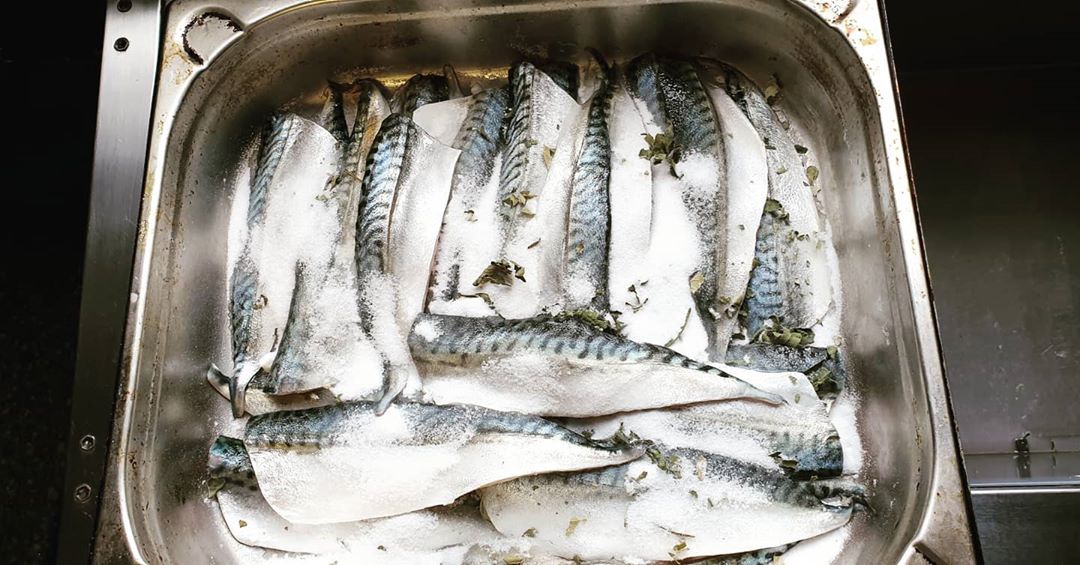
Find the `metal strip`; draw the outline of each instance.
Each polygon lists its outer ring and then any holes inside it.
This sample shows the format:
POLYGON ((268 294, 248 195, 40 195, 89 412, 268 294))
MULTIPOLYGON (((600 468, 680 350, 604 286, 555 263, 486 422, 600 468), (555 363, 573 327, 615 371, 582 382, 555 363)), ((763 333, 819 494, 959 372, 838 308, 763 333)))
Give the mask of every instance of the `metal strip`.
POLYGON ((161 29, 160 1, 154 0, 118 0, 107 4, 91 190, 71 422, 68 446, 64 501, 56 562, 66 564, 89 562, 94 538, 110 438, 129 299, 132 268, 143 185, 161 29))

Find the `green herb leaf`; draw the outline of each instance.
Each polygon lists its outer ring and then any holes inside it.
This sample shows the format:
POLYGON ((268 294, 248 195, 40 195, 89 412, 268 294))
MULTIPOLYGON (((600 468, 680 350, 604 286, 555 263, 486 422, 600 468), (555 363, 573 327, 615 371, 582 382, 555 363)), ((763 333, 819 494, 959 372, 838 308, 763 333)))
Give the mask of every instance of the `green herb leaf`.
POLYGON ((570 519, 567 529, 566 527, 565 535, 568 536, 572 535, 577 528, 579 524, 585 522, 587 519, 583 518, 574 517, 570 519))
POLYGON ((780 202, 772 198, 768 198, 765 203, 764 212, 779 220, 785 221, 789 221, 789 214, 784 209, 780 202))
POLYGON ((812 165, 806 168, 806 173, 807 179, 811 185, 814 185, 819 177, 820 173, 818 167, 812 165))
POLYGON ((524 274, 524 268, 512 261, 502 260, 504 261, 491 262, 474 282, 473 287, 480 287, 488 283, 503 286, 511 286, 515 278, 525 282, 524 274))
POLYGON ((537 533, 538 533, 536 528, 529 528, 521 535, 524 537, 536 537, 537 533))
POLYGON ((657 165, 667 161, 671 174, 677 178, 681 177, 676 170, 675 165, 681 160, 682 154, 682 148, 674 144, 673 134, 667 133, 660 133, 655 136, 646 133, 641 135, 645 138, 646 148, 639 151, 639 157, 646 159, 652 164, 657 165))
POLYGON ((665 456, 657 447, 651 446, 645 451, 652 462, 661 470, 670 474, 676 478, 681 478, 681 468, 679 464, 679 457, 676 455, 665 456))
POLYGON ((809 329, 797 328, 790 328, 783 325, 779 319, 772 317, 767 321, 766 326, 759 333, 756 337, 755 341, 762 343, 781 345, 785 345, 791 347, 797 347, 809 345, 814 341, 815 337, 813 331, 809 329))
POLYGON ((808 148, 804 146, 797 144, 794 145, 795 151, 799 154, 805 154, 808 152, 808 148))

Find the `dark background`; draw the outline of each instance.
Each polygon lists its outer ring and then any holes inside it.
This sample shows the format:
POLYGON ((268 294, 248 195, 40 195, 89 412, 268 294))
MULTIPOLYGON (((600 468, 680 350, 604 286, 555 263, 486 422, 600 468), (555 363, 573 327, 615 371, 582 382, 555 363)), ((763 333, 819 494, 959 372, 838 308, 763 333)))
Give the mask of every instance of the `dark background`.
MULTIPOLYGON (((1080 231, 1078 129, 1080 125, 1080 12, 1072 2, 1014 3, 967 0, 887 0, 887 8, 923 226, 962 441, 986 450, 1008 450, 1013 436, 1034 427, 1028 418, 1074 414, 1080 364, 1080 303, 1080 231), (1017 365, 1016 357, 1044 363, 1031 371, 1017 365), (1015 387, 1018 370, 1027 380, 1023 399, 1015 387), (1000 402, 980 402, 980 395, 1000 402)), ((0 229, 2 233, 0 279, 0 559, 16 564, 53 561, 63 478, 93 143, 104 6, 93 2, 73 2, 45 13, 17 13, 25 4, 8 7, 0 25, 0 89, 4 142, 0 157, 0 229)), ((1024 537, 1020 532, 998 531, 987 524, 983 542, 988 558, 1024 537)), ((1052 524, 1023 519, 1032 527, 1080 531, 1076 516, 1052 524)), ((1077 426, 1066 423, 1063 431, 1077 434, 1077 426)))

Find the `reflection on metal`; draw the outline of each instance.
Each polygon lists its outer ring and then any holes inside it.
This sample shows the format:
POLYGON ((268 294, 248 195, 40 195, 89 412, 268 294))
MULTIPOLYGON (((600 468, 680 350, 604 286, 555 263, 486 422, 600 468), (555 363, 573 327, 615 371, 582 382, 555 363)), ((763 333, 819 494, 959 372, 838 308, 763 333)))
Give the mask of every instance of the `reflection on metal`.
POLYGON ((1080 487, 1066 488, 972 488, 972 504, 977 518, 984 559, 987 565, 1023 565, 1040 563, 1080 563, 1080 545, 1075 537, 1080 528, 1080 487))
MULTIPOLYGON (((826 3, 803 0, 720 0, 715 2, 577 1, 506 3, 493 0, 443 0, 429 4, 392 2, 180 0, 169 4, 159 59, 154 54, 141 71, 159 77, 152 116, 142 115, 142 133, 152 130, 141 215, 122 215, 124 244, 139 233, 133 271, 120 261, 108 263, 115 272, 93 274, 116 295, 131 296, 113 441, 108 445, 109 465, 95 555, 100 562, 242 563, 257 559, 258 551, 235 543, 212 506, 202 502, 207 443, 231 420, 227 404, 210 391, 202 377, 210 360, 228 358, 225 237, 235 164, 241 150, 270 111, 288 102, 298 112, 308 111, 328 78, 345 82, 358 74, 375 73, 388 84, 417 71, 433 72, 452 62, 464 82, 502 72, 519 56, 579 57, 590 46, 617 60, 651 49, 705 54, 726 59, 760 82, 775 73, 784 79, 787 121, 809 142, 819 163, 827 212, 840 255, 848 375, 860 396, 861 439, 867 455, 862 477, 876 486, 871 501, 876 511, 856 519, 842 563, 904 562, 927 556, 940 563, 968 563, 975 559, 960 463, 955 441, 891 73, 878 4, 862 0, 839 22, 826 3), (187 36, 194 18, 210 13, 228 14, 229 21, 196 40, 187 36)), ((145 36, 124 32, 132 41, 126 55, 143 52, 145 36)), ((102 96, 103 114, 120 111, 121 99, 102 96)), ((142 33, 157 32, 156 20, 146 22, 142 33)), ((108 438, 108 428, 80 432, 108 438)), ((91 231, 91 241, 113 235, 91 231)), ((141 158, 142 146, 128 145, 141 158)), ((92 343, 84 333, 79 347, 92 343)))

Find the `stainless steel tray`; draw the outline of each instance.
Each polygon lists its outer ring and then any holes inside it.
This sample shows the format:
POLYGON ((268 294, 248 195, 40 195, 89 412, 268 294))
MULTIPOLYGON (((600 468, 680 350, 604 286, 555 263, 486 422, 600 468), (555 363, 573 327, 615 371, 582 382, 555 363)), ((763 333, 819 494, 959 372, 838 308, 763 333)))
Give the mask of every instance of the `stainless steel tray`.
MULTIPOLYGON (((773 72, 783 77, 787 117, 813 145, 820 160, 827 212, 839 254, 844 301, 842 325, 852 385, 860 395, 859 426, 866 457, 862 478, 872 485, 874 513, 860 513, 840 561, 847 563, 966 563, 975 561, 971 524, 948 401, 880 7, 875 1, 821 2, 815 0, 615 1, 301 1, 179 0, 165 8, 139 220, 116 406, 94 549, 96 562, 195 563, 248 563, 261 553, 234 542, 205 493, 207 445, 230 421, 227 404, 209 389, 203 377, 208 360, 228 358, 225 242, 231 195, 230 172, 245 142, 272 108, 319 89, 326 79, 357 68, 382 78, 438 68, 451 61, 463 75, 504 68, 519 55, 576 55, 589 45, 618 60, 649 49, 713 56, 736 65, 763 84, 773 72)), ((116 110, 123 101, 102 99, 102 112, 116 110)), ((144 29, 157 19, 153 13, 142 17, 144 29)))

